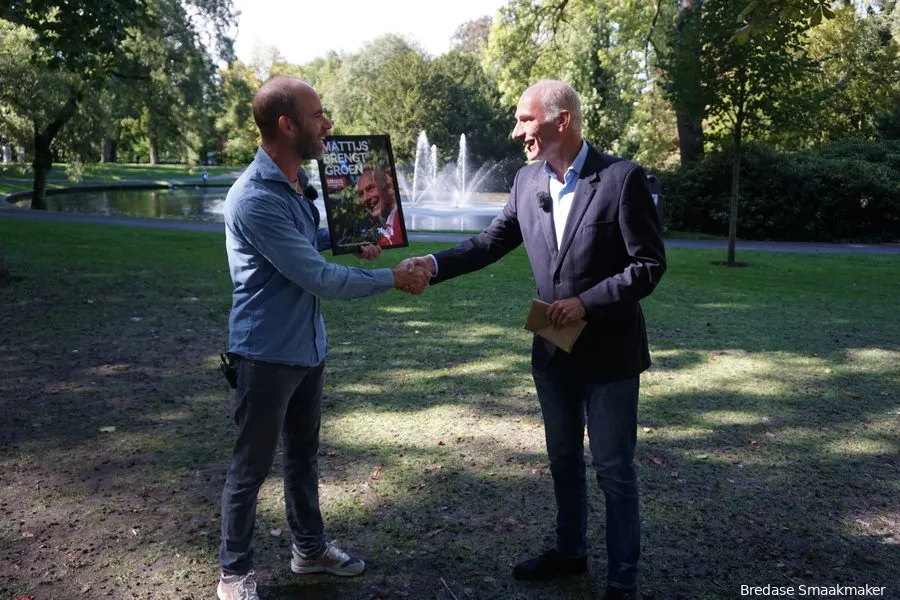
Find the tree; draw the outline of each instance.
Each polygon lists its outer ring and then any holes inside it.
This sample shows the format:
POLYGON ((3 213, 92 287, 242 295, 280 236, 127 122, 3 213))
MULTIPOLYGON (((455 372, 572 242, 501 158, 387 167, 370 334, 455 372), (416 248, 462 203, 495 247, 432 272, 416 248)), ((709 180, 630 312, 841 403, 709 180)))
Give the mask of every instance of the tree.
POLYGON ((645 81, 641 79, 645 31, 641 31, 637 24, 645 18, 649 21, 652 8, 648 3, 636 0, 515 0, 501 8, 491 30, 488 46, 484 55, 485 70, 497 79, 505 102, 512 107, 526 87, 538 80, 548 78, 565 80, 575 88, 582 100, 585 136, 602 148, 612 148, 623 134, 645 81))
POLYGON ((659 86, 654 86, 642 94, 640 99, 635 107, 633 116, 620 147, 621 154, 649 168, 662 167, 671 165, 679 160, 679 138, 676 123, 676 117, 672 104, 664 96, 659 86))
MULTIPOLYGON (((401 162, 414 160, 419 132, 426 131, 430 141, 438 147, 444 162, 455 158, 460 135, 466 133, 470 153, 477 159, 499 158, 508 154, 511 147, 508 138, 510 118, 508 112, 501 106, 495 84, 484 72, 477 57, 456 50, 433 59, 416 52, 400 52, 386 58, 370 76, 361 80, 356 92, 369 100, 352 122, 341 124, 345 131, 364 133, 386 133, 390 135, 395 156, 401 162)), ((354 64, 358 57, 349 57, 345 63, 354 64)))
MULTIPOLYGON (((564 78, 572 83, 584 100, 586 135, 600 145, 609 147, 620 141, 633 149, 634 129, 628 125, 641 98, 655 88, 660 69, 665 71, 673 52, 687 52, 687 44, 671 44, 671 40, 680 41, 683 24, 702 4, 702 0, 548 0, 516 0, 503 9, 493 27, 486 57, 488 69, 497 69, 501 87, 508 102, 527 85, 542 77, 564 78)), ((690 102, 686 99, 674 105, 681 161, 685 164, 698 159, 703 153, 703 104, 690 102)), ((699 79, 695 79, 695 99, 702 96, 699 79)), ((682 77, 682 85, 687 85, 687 79, 682 77)))
MULTIPOLYGON (((135 0, 125 0, 113 3, 100 0, 79 0, 63 3, 40 0, 22 0, 0 6, 0 18, 23 27, 34 34, 28 46, 28 63, 35 74, 27 94, 19 93, 9 100, 17 113, 27 118, 33 125, 34 180, 32 208, 46 209, 46 174, 52 164, 51 145, 61 130, 74 116, 88 86, 98 81, 112 66, 121 52, 117 41, 125 36, 127 25, 142 15, 140 4, 135 0)), ((13 83, 6 80, 4 88, 13 83)))
POLYGON ((823 145, 846 138, 872 139, 879 135, 882 124, 896 108, 900 92, 900 43, 892 36, 889 6, 879 11, 858 12, 852 5, 835 9, 833 18, 809 31, 804 37, 804 47, 814 65, 814 69, 788 91, 788 95, 779 103, 773 116, 778 123, 772 139, 782 149, 791 150, 823 145))
MULTIPOLYGON (((425 53, 421 48, 399 36, 390 34, 383 36, 365 44, 357 53, 345 57, 334 77, 320 83, 319 91, 323 101, 330 111, 336 132, 349 134, 370 132, 371 122, 367 117, 371 111, 371 104, 379 98, 381 85, 390 85, 396 78, 404 78, 410 75, 385 67, 389 60, 393 65, 404 64, 415 68, 416 63, 424 59, 425 53)), ((399 106, 395 112, 398 119, 402 112, 399 106)))
POLYGON ((62 2, 47 0, 19 0, 0 5, 0 19, 23 27, 33 35, 27 47, 29 68, 33 76, 28 82, 28 93, 24 93, 19 81, 3 80, 3 87, 18 87, 17 93, 7 94, 6 102, 21 117, 32 123, 33 132, 34 178, 32 208, 46 209, 46 175, 52 164, 52 146, 57 137, 76 114, 88 91, 106 87, 112 77, 128 75, 125 70, 130 64, 126 52, 127 44, 119 43, 138 32, 156 32, 167 11, 184 8, 183 15, 193 35, 200 35, 199 31, 210 31, 217 51, 227 56, 231 48, 226 32, 233 22, 231 0, 186 0, 182 3, 157 0, 150 2, 135 0, 69 0, 62 2), (188 6, 193 14, 186 14, 188 6))
POLYGON ((205 134, 212 129, 213 116, 206 113, 205 108, 213 104, 216 70, 209 54, 199 40, 185 5, 177 2, 161 2, 155 12, 156 17, 151 24, 131 28, 129 37, 123 41, 127 59, 132 63, 129 72, 145 75, 131 80, 132 99, 139 109, 142 138, 146 138, 149 148, 149 162, 154 165, 159 161, 161 152, 177 157, 181 162, 193 162, 194 155, 203 148, 205 134))
POLYGON ((451 49, 461 52, 478 56, 481 56, 488 43, 491 26, 494 19, 490 16, 484 16, 477 19, 468 21, 458 26, 451 39, 451 49))
POLYGON ((36 102, 41 102, 41 98, 38 94, 40 83, 46 75, 45 69, 34 66, 32 61, 36 46, 37 34, 26 27, 17 25, 0 19, 0 140, 13 143, 23 147, 30 146, 32 139, 32 127, 27 117, 17 110, 18 106, 25 102, 25 98, 30 97, 36 102))
POLYGON ((757 31, 745 42, 735 38, 733 29, 747 3, 734 0, 706 0, 701 7, 686 18, 682 28, 681 47, 674 55, 668 70, 667 91, 676 105, 685 101, 696 102, 696 81, 700 81, 704 93, 700 100, 706 104, 706 116, 714 128, 729 138, 733 154, 732 192, 729 210, 729 237, 727 265, 734 266, 740 189, 741 146, 746 135, 763 131, 772 124, 770 117, 775 111, 775 100, 810 68, 801 44, 802 23, 783 21, 767 29, 757 31))
POLYGON ((833 0, 750 0, 740 14, 738 20, 743 22, 740 39, 744 41, 748 40, 750 35, 761 32, 773 31, 785 22, 791 22, 796 26, 803 28, 815 27, 825 19, 833 18, 834 14, 832 10, 833 0))
MULTIPOLYGON (((442 148, 446 148, 455 154, 460 135, 465 134, 467 138, 467 151, 475 161, 499 160, 513 156, 520 156, 520 146, 511 139, 510 134, 513 123, 513 110, 503 102, 495 80, 484 71, 478 56, 455 50, 435 58, 431 64, 431 77, 436 80, 436 86, 447 95, 447 107, 442 113, 430 116, 431 120, 437 119, 446 121, 447 139, 429 137, 442 148)), ((425 130, 431 133, 433 126, 427 123, 425 130)))
POLYGON ((236 61, 220 72, 221 88, 221 113, 216 122, 216 130, 224 141, 224 159, 230 164, 247 164, 252 160, 260 142, 259 135, 252 113, 252 99, 260 84, 253 69, 240 61, 236 61))
POLYGON ((681 160, 682 166, 696 161, 703 155, 704 147, 703 118, 706 110, 708 90, 704 89, 700 80, 700 59, 699 48, 692 39, 691 32, 685 32, 685 26, 702 6, 702 0, 681 0, 677 14, 674 20, 674 28, 665 30, 664 36, 669 36, 668 52, 657 56, 663 70, 670 80, 677 76, 681 93, 676 96, 671 96, 675 110, 681 160), (672 74, 677 69, 677 75, 672 74))

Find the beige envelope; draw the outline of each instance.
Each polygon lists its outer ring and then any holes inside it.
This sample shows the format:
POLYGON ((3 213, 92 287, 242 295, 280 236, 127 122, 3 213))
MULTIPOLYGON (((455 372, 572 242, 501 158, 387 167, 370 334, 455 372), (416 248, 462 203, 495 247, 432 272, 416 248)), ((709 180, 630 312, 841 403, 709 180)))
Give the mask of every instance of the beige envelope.
POLYGON ((549 304, 535 298, 532 302, 524 328, 541 336, 565 351, 570 352, 579 336, 587 323, 581 319, 574 323, 558 330, 553 328, 549 323, 546 314, 549 304))

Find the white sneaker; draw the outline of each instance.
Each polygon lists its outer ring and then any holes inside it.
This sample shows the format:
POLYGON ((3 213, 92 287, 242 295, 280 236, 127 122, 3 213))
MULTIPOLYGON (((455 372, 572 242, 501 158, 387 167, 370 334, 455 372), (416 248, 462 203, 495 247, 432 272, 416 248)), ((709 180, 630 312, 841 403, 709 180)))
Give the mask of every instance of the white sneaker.
POLYGON ((312 559, 302 557, 297 549, 292 544, 292 551, 291 570, 295 573, 301 574, 318 573, 328 573, 339 576, 358 576, 365 570, 365 563, 360 559, 352 556, 343 551, 333 542, 329 542, 326 547, 325 552, 319 557, 312 559))
POLYGON ((254 571, 250 571, 245 575, 241 575, 221 576, 219 582, 217 589, 217 596, 218 600, 259 600, 259 596, 257 592, 257 585, 254 571))

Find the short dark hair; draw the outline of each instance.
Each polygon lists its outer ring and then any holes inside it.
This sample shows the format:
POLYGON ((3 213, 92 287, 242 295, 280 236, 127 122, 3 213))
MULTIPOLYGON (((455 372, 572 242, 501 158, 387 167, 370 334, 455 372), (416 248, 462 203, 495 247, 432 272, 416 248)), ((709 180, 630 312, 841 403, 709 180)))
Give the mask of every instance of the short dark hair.
POLYGON ((299 80, 287 77, 278 76, 271 79, 262 85, 255 95, 252 102, 252 110, 255 121, 263 140, 271 141, 276 138, 278 131, 278 121, 282 114, 297 120, 299 111, 297 89, 298 84, 303 84, 299 80))

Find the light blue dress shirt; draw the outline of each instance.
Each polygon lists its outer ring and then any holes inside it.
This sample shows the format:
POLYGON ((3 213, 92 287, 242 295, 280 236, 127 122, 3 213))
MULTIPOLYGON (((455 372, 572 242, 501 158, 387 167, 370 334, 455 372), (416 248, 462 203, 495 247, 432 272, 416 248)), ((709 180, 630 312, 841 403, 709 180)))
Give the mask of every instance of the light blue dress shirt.
POLYGON ((557 243, 557 249, 561 247, 563 234, 570 210, 577 182, 588 152, 588 145, 584 140, 580 150, 564 175, 564 182, 560 182, 546 161, 543 166, 544 172, 549 176, 549 189, 553 202, 552 211, 557 243))
POLYGON ((319 229, 313 203, 294 190, 285 176, 261 147, 253 161, 228 192, 225 203, 226 251, 233 284, 233 305, 229 320, 229 351, 250 359, 297 366, 316 366, 324 360, 327 350, 327 336, 320 306, 322 299, 351 299, 380 293, 393 288, 393 276, 390 269, 368 270, 337 265, 326 261, 319 251, 329 247, 328 229, 319 229))

